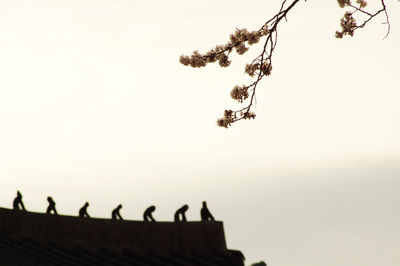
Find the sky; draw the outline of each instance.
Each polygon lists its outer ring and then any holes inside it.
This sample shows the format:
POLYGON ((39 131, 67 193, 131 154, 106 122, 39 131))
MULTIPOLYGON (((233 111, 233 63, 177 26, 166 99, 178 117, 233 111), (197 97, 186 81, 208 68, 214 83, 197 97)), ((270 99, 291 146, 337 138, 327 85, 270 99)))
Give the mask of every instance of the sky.
MULTIPOLYGON (((197 70, 180 64, 179 56, 197 50, 205 52, 216 45, 225 43, 236 28, 257 29, 279 9, 280 1, 249 0, 193 1, 74 0, 64 1, 26 0, 16 1, 0 1, 0 206, 10 208, 17 190, 23 192, 26 209, 43 213, 47 207, 46 196, 53 196, 60 214, 75 215, 86 200, 90 202, 89 214, 96 217, 109 217, 112 209, 122 202, 121 214, 125 219, 140 220, 146 207, 156 205, 155 219, 171 222, 175 210, 184 204, 189 204, 188 220, 200 220, 201 201, 206 200, 216 220, 223 220, 228 248, 241 250, 246 257, 246 265, 263 260, 270 266, 373 266, 396 266, 400 264, 399 194, 400 188, 400 71, 398 67, 400 56, 400 4, 396 1, 386 1, 392 30, 387 38, 382 40, 386 33, 383 16, 378 17, 353 37, 340 40, 333 37, 344 11, 333 1, 300 1, 279 27, 278 43, 275 51, 272 74, 259 84, 255 120, 237 122, 228 129, 218 127, 215 122, 226 110, 239 106, 229 97, 232 87, 252 81, 244 73, 244 65, 257 56, 262 44, 252 46, 243 56, 233 55, 231 66, 223 69, 214 64, 197 70)), ((380 2, 369 0, 372 11, 380 2)))

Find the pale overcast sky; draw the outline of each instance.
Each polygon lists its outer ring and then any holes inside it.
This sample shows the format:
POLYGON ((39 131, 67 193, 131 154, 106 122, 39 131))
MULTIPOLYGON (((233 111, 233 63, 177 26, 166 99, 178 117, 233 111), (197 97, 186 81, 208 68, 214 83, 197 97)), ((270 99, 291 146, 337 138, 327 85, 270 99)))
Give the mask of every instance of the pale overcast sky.
MULTIPOLYGON (((228 248, 242 250, 247 259, 246 265, 263 260, 270 266, 400 266, 400 217, 398 204, 400 200, 400 71, 398 65, 400 57, 400 2, 387 0, 391 29, 389 36, 383 41, 386 29, 383 16, 377 18, 352 37, 337 41, 334 36, 344 11, 333 1, 301 1, 281 25, 272 74, 259 84, 255 120, 238 122, 229 129, 216 127, 216 119, 222 116, 223 110, 237 106, 229 96, 231 87, 251 81, 244 74, 244 66, 261 49, 259 44, 242 56, 233 55, 231 67, 222 69, 215 65, 194 69, 179 64, 179 56, 196 50, 205 51, 226 41, 235 28, 258 29, 280 6, 281 0, 160 1, 112 0, 24 1, 0 1, 0 207, 10 207, 17 189, 21 190, 27 210, 42 212, 47 208, 46 197, 52 195, 61 214, 75 215, 85 201, 90 201, 89 214, 98 217, 109 217, 111 210, 121 202, 124 206, 120 213, 127 219, 141 219, 143 210, 152 203, 157 206, 155 217, 160 220, 172 220, 174 211, 183 204, 189 204, 188 220, 199 220, 201 201, 206 200, 213 215, 224 222, 228 248)), ((371 8, 381 1, 369 0, 371 8)))

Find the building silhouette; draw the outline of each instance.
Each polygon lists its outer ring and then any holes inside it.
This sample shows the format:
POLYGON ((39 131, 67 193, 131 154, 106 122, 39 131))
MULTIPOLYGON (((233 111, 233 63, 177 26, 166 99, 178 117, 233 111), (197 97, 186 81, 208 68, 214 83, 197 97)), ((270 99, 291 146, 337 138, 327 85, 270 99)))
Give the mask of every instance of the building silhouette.
POLYGON ((219 265, 234 266, 244 265, 242 252, 227 249, 223 227, 223 223, 219 221, 209 223, 188 221, 184 223, 168 222, 158 222, 152 223, 141 221, 131 221, 125 220, 116 222, 115 220, 94 218, 82 219, 78 217, 59 215, 49 215, 37 213, 16 211, 9 209, 0 208, 0 265, 122 265, 171 265, 184 266, 219 265))

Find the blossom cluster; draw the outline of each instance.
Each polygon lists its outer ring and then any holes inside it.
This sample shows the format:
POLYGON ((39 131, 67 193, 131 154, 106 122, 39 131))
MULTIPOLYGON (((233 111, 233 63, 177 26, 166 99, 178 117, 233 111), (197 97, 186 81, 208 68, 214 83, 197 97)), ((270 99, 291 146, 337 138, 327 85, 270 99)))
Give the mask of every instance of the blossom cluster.
POLYGON ((267 61, 266 60, 263 64, 255 63, 250 64, 246 64, 245 69, 245 73, 252 77, 255 75, 258 70, 261 70, 262 73, 267 76, 271 74, 272 69, 272 65, 267 61))
POLYGON ((336 31, 336 38, 341 38, 345 35, 347 34, 351 36, 355 35, 354 34, 354 30, 357 28, 357 24, 356 21, 353 16, 351 12, 347 11, 349 12, 346 12, 341 20, 341 23, 340 23, 342 30, 340 31, 336 31))
POLYGON ((242 103, 243 101, 249 97, 248 86, 242 85, 244 86, 236 86, 232 89, 231 93, 231 97, 235 100, 237 100, 242 103))
POLYGON ((229 110, 225 110, 224 113, 224 117, 217 120, 217 125, 221 127, 227 128, 234 122, 241 119, 251 119, 251 118, 255 119, 256 116, 255 113, 248 111, 248 110, 244 112, 242 110, 241 112, 229 110), (239 112, 239 116, 238 118, 238 114, 239 112))
MULTIPOLYGON (((352 6, 351 0, 337 0, 340 7, 343 8, 346 6, 352 6)), ((364 0, 356 0, 356 2, 359 6, 361 8, 365 8, 367 6, 367 2, 364 0)))
POLYGON ((244 112, 246 113, 242 113, 243 118, 246 119, 255 119, 256 115, 255 113, 251 112, 244 112))
POLYGON ((272 65, 268 62, 264 62, 261 67, 262 68, 260 68, 263 74, 269 76, 271 73, 272 69, 272 65))
POLYGON ((255 63, 251 64, 246 64, 245 69, 245 74, 246 72, 249 76, 253 77, 258 69, 259 69, 259 64, 255 63))
POLYGON ((364 0, 357 0, 358 1, 356 1, 358 5, 359 3, 360 8, 365 8, 367 6, 367 2, 364 0))
POLYGON ((344 8, 345 6, 350 4, 351 3, 350 0, 337 0, 338 3, 341 8, 344 8))
POLYGON ((231 110, 225 110, 224 113, 224 117, 217 120, 217 124, 218 126, 228 128, 234 121, 234 116, 235 116, 233 111, 231 110))
POLYGON ((240 55, 244 54, 249 49, 245 44, 251 45, 259 42, 261 37, 268 34, 268 27, 264 25, 260 30, 250 32, 246 29, 237 29, 235 33, 231 34, 229 38, 229 42, 224 45, 218 45, 203 55, 198 52, 199 51, 194 51, 191 56, 181 55, 179 62, 186 66, 190 65, 192 67, 204 67, 208 63, 212 63, 217 61, 221 67, 226 67, 230 65, 229 54, 233 49, 240 55))
MULTIPOLYGON (((345 35, 353 36, 354 34, 355 29, 357 29, 357 25, 356 21, 353 16, 354 13, 358 11, 364 11, 361 9, 366 8, 367 4, 366 0, 356 0, 356 4, 357 3, 359 7, 354 7, 351 1, 352 0, 337 0, 339 5, 339 6, 343 8, 347 6, 351 7, 355 10, 352 12, 347 11, 341 19, 340 25, 341 25, 342 30, 340 31, 336 31, 335 36, 336 34, 336 38, 341 38, 345 35)), ((367 14, 369 13, 363 12, 367 14)))

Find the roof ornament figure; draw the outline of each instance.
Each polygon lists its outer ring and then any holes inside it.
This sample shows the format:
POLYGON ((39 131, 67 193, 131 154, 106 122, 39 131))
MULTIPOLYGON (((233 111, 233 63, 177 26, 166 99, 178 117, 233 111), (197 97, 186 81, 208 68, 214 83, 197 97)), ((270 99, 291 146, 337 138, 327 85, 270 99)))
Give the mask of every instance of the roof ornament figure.
POLYGON ((143 215, 143 218, 145 222, 153 222, 157 221, 153 218, 152 213, 155 211, 156 207, 152 205, 153 206, 148 207, 145 211, 143 215))
POLYGON ((86 202, 83 207, 79 210, 79 217, 86 218, 90 218, 89 214, 87 212, 87 207, 90 205, 88 204, 90 203, 86 202))
POLYGON ((204 221, 215 221, 214 217, 212 215, 208 209, 207 206, 206 201, 203 201, 203 205, 200 212, 201 216, 201 220, 204 221))
POLYGON ((175 222, 186 222, 187 220, 185 214, 189 207, 186 204, 184 205, 175 212, 174 219, 175 222))
POLYGON ((122 204, 120 204, 112 211, 112 215, 111 215, 113 220, 115 220, 120 219, 118 220, 123 220, 122 216, 120 214, 120 209, 122 208, 122 204))
POLYGON ((21 191, 17 191, 17 195, 13 202, 13 209, 16 210, 21 210, 26 211, 26 210, 22 201, 22 197, 23 197, 21 193, 19 192, 21 191))
POLYGON ((56 204, 52 198, 53 197, 48 196, 50 197, 47 197, 47 201, 49 202, 49 206, 47 207, 46 214, 52 214, 52 211, 54 215, 57 215, 57 212, 55 206, 56 204))

